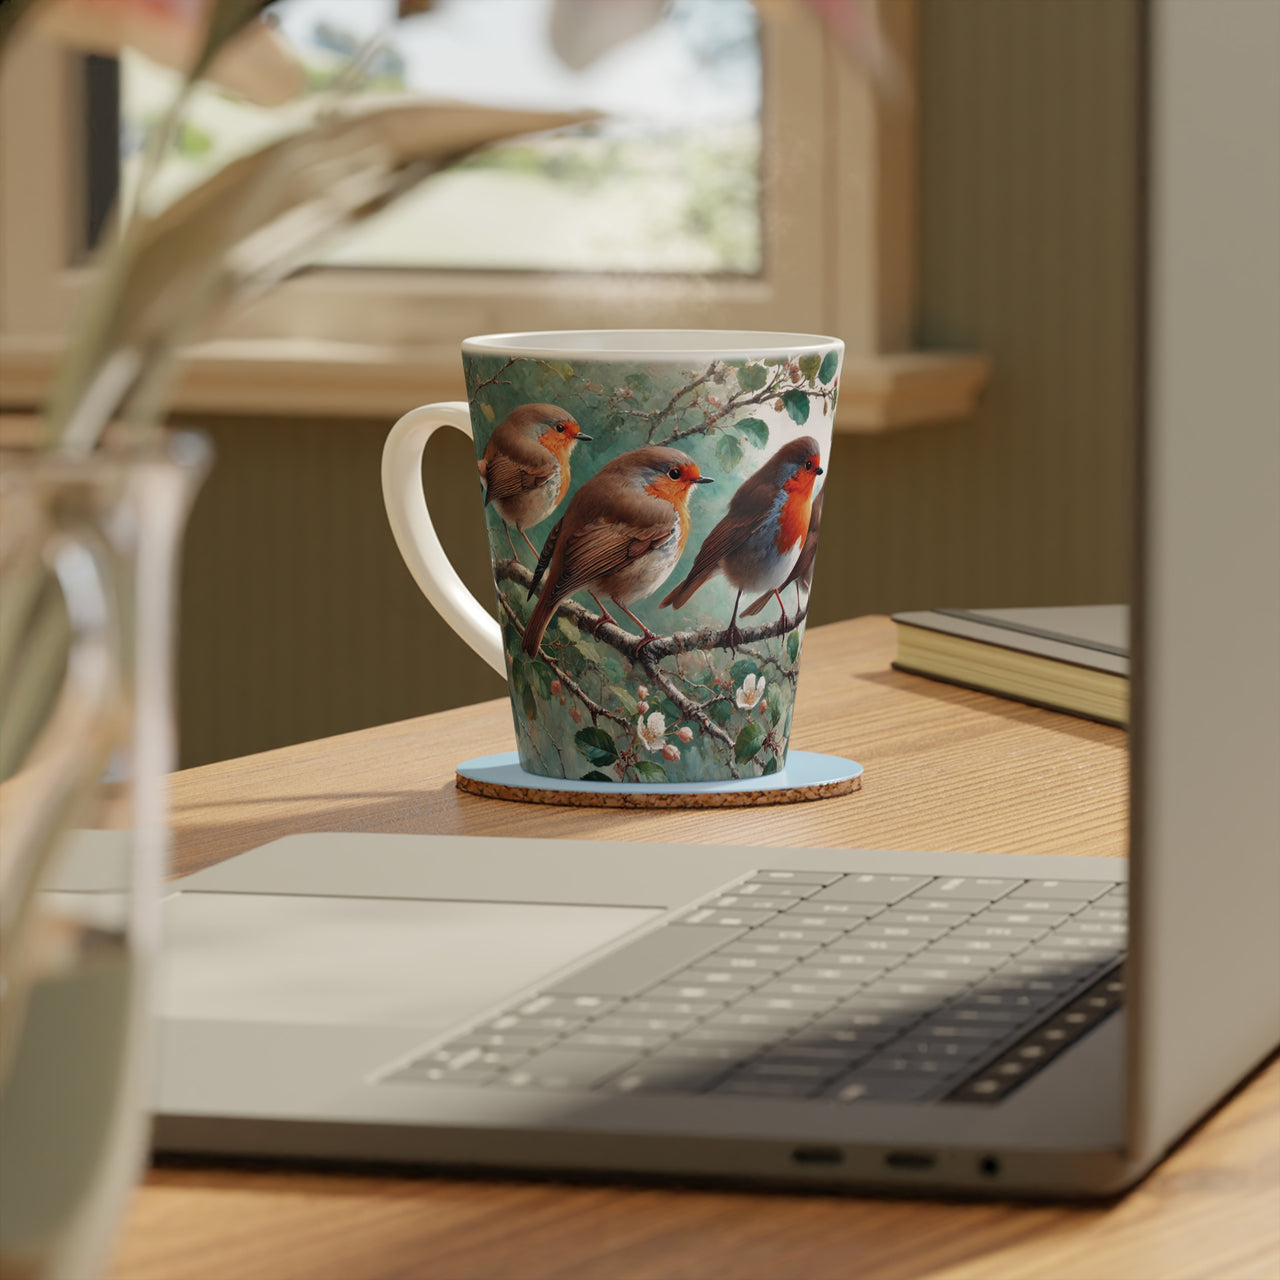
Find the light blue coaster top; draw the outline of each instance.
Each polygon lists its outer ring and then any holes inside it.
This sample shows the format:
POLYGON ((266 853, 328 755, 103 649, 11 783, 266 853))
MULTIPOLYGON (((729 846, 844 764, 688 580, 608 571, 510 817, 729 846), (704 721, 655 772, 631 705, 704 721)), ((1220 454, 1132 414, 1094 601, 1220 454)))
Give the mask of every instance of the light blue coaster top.
POLYGON ((601 782, 545 777, 528 773, 520 766, 517 753, 513 751, 471 759, 458 765, 456 772, 464 778, 498 787, 592 794, 649 795, 666 796, 780 791, 827 786, 859 778, 864 770, 860 764, 838 756, 791 750, 784 769, 766 776, 714 782, 656 783, 601 782))

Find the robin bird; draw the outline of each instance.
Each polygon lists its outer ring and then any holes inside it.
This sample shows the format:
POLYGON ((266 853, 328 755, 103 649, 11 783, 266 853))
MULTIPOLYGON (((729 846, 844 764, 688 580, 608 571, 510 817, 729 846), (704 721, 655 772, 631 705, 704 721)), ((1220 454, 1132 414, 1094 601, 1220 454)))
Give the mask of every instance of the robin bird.
POLYGON ((653 593, 669 576, 682 554, 691 527, 687 501, 693 486, 711 483, 691 457, 676 449, 648 445, 622 454, 607 464, 578 490, 544 544, 529 590, 530 599, 546 579, 524 633, 523 650, 533 657, 559 602, 584 588, 599 608, 602 623, 610 617, 599 597, 605 594, 643 631, 642 644, 657 638, 626 606, 653 593))
MULTIPOLYGON (((742 638, 737 628, 737 614, 744 589, 775 594, 787 580, 800 555, 809 527, 815 480, 822 474, 817 440, 805 435, 784 445, 762 467, 742 483, 732 497, 728 511, 705 539, 686 578, 660 602, 660 607, 683 607, 697 590, 719 571, 738 589, 728 630, 731 648, 742 638)), ((789 619, 778 595, 784 625, 789 619)))
POLYGON ((517 556, 510 531, 513 525, 535 555, 539 553, 524 531, 548 518, 567 493, 570 485, 570 455, 576 442, 592 440, 568 412, 551 404, 529 404, 512 411, 495 429, 478 464, 486 505, 493 504, 504 522, 513 557, 517 556))
POLYGON ((798 558, 788 577, 776 591, 766 591, 743 611, 743 617, 753 616, 761 611, 772 596, 777 595, 781 606, 781 591, 795 582, 797 593, 797 617, 801 607, 802 589, 806 594, 811 590, 817 546, 819 540, 822 508, 825 492, 825 485, 813 498, 807 534, 798 558))

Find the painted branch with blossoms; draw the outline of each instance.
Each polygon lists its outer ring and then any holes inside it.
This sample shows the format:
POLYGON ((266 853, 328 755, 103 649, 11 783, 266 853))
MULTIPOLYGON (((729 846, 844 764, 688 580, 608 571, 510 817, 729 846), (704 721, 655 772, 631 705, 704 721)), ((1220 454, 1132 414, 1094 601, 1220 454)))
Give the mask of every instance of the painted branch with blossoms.
POLYGON ((795 691, 800 635, 807 608, 792 617, 741 630, 735 640, 726 629, 703 627, 646 640, 572 599, 562 601, 536 658, 526 657, 519 644, 527 618, 532 572, 516 559, 504 559, 494 569, 511 670, 510 693, 529 729, 531 749, 538 751, 536 726, 549 707, 562 708, 574 727, 573 742, 587 764, 577 776, 586 781, 663 782, 688 750, 713 749, 733 777, 768 774, 780 767, 795 691))

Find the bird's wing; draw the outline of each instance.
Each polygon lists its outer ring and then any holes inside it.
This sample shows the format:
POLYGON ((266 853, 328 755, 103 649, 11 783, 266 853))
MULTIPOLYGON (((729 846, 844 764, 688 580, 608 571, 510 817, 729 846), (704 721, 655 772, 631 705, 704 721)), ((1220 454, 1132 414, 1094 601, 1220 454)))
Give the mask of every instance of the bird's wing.
POLYGON ((553 556, 555 548, 560 536, 564 521, 563 516, 553 527, 547 537, 541 550, 527 594, 527 599, 532 599, 535 594, 553 556))
POLYGON ((602 518, 592 519, 571 534, 565 548, 562 572, 552 588, 556 598, 563 598, 632 563, 669 538, 675 529, 676 518, 673 510, 670 518, 644 526, 621 525, 614 521, 602 518))
POLYGON ((502 453, 495 453, 487 462, 485 473, 486 491, 486 502, 515 496, 521 493, 546 485, 556 473, 557 463, 549 456, 545 462, 517 461, 502 453))
POLYGON ((731 510, 710 532, 699 548, 693 566, 684 581, 696 587, 706 580, 716 571, 723 559, 740 545, 753 529, 754 523, 738 516, 731 510))

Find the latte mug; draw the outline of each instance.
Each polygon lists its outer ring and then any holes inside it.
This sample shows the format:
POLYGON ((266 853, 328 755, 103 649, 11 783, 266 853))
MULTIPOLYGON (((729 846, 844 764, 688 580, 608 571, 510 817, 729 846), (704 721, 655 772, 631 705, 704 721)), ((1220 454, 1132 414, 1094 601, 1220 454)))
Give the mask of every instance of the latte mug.
POLYGON ((830 337, 772 332, 610 330, 493 335, 468 339, 461 344, 468 400, 414 408, 396 423, 384 445, 382 489, 396 543, 420 588, 451 627, 508 682, 520 765, 527 773, 602 785, 705 783, 766 776, 785 767, 830 451, 843 344, 830 337), (496 619, 470 594, 445 556, 427 509, 420 474, 429 435, 444 425, 462 431, 474 442, 496 597, 496 619))

